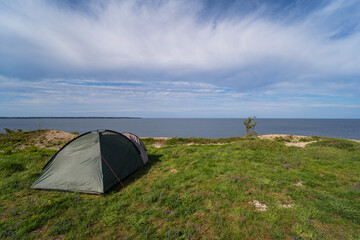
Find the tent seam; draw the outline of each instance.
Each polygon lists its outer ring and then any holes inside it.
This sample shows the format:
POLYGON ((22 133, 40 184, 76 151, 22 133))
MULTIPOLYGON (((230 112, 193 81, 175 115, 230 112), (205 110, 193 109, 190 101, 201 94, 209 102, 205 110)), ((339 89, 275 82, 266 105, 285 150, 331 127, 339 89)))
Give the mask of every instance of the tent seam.
POLYGON ((104 177, 103 167, 102 154, 101 144, 102 140, 102 136, 101 132, 98 131, 99 137, 99 148, 100 156, 99 156, 101 164, 101 172, 102 186, 103 190, 102 188, 102 193, 105 194, 105 190, 104 177))

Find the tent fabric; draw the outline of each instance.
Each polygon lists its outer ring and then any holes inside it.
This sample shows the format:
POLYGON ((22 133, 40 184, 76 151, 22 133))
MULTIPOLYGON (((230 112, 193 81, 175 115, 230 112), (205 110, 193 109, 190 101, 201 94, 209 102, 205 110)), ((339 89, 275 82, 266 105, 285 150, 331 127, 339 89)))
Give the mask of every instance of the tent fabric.
POLYGON ((143 163, 146 164, 148 161, 147 149, 146 148, 142 141, 141 141, 139 137, 138 138, 135 134, 124 132, 126 133, 121 133, 127 137, 135 144, 139 151, 140 152, 143 163))
POLYGON ((43 171, 31 188, 36 189, 45 189, 94 193, 100 194, 106 192, 118 183, 117 177, 122 180, 138 169, 145 165, 144 161, 140 152, 144 150, 146 155, 146 149, 140 139, 141 144, 137 145, 127 136, 117 132, 108 130, 103 131, 95 131, 86 133, 79 136, 68 143, 53 156, 44 167, 43 171), (139 151, 139 146, 142 146, 139 151), (107 164, 103 161, 106 160, 107 164))

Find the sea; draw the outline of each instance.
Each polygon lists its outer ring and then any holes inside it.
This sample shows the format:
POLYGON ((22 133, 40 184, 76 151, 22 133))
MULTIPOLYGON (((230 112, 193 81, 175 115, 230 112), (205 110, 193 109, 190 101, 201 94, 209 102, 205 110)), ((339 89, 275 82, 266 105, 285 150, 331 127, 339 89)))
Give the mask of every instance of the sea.
MULTIPOLYGON (((0 132, 5 132, 5 128, 13 130, 21 129, 26 130, 51 129, 56 129, 69 132, 77 132, 81 134, 89 131, 101 129, 107 129, 122 132, 130 132, 135 134, 140 137, 187 137, 218 138, 240 136, 245 135, 245 128, 243 122, 244 118, 0 118, 0 132)), ((319 136, 352 139, 360 139, 360 119, 287 119, 283 118, 279 119, 271 118, 255 118, 256 123, 255 131, 260 135, 269 134, 282 134, 312 136, 319 136)))

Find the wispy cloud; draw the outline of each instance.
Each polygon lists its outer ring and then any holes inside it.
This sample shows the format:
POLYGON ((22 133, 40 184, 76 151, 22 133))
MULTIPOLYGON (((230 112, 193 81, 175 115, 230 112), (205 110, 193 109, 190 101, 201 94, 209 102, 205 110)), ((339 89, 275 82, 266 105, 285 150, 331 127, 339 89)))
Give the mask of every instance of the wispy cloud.
POLYGON ((84 116, 101 114, 103 116, 127 116, 198 117, 224 116, 235 117, 248 112, 276 117, 275 113, 284 116, 295 113, 294 109, 307 109, 323 108, 350 109, 359 108, 359 105, 349 105, 345 102, 335 103, 328 103, 318 96, 314 102, 314 97, 305 96, 293 98, 276 93, 256 94, 243 93, 231 88, 218 87, 212 84, 197 82, 172 82, 110 81, 100 81, 92 79, 45 79, 34 82, 11 79, 0 77, 0 83, 3 87, 0 91, 1 101, 0 108, 7 109, 15 116, 29 116, 33 115, 42 116, 84 116))
POLYGON ((119 1, 111 0, 103 2, 93 1, 73 5, 66 1, 27 0, 23 1, 5 0, 0 3, 0 62, 2 110, 10 111, 5 102, 20 110, 26 106, 54 105, 63 106, 96 112, 106 104, 109 114, 116 108, 160 112, 181 112, 188 116, 201 110, 207 116, 236 116, 233 109, 240 108, 245 112, 255 112, 269 117, 268 109, 280 113, 292 108, 292 115, 296 114, 294 108, 298 109, 298 115, 305 112, 305 106, 323 106, 328 109, 339 101, 341 106, 358 106, 360 100, 358 96, 360 71, 360 4, 356 1, 332 0, 314 6, 309 3, 297 4, 272 3, 259 1, 249 7, 242 1, 235 1, 210 8, 208 1, 119 1))
MULTIPOLYGON (((325 21, 336 15, 337 11, 351 8, 356 2, 349 3, 340 1, 335 1, 302 20, 288 23, 286 19, 279 21, 272 21, 262 16, 263 12, 248 14, 243 17, 227 18, 220 20, 199 21, 198 14, 202 5, 193 2, 167 1, 161 4, 139 3, 135 1, 110 1, 104 5, 93 3, 91 7, 95 14, 84 14, 55 6, 47 1, 4 1, 1 10, 1 34, 5 39, 2 52, 8 52, 19 61, 25 55, 29 65, 37 63, 42 66, 46 60, 51 60, 71 68, 81 68, 103 70, 131 67, 142 68, 171 68, 175 69, 184 68, 195 70, 203 69, 207 70, 237 68, 277 60, 281 66, 288 62, 304 69, 336 73, 360 72, 359 66, 360 58, 358 54, 360 35, 356 32, 341 39, 333 40, 327 38, 336 33, 338 26, 327 26, 325 21), (18 44, 18 49, 7 49, 15 39, 18 44)), ((353 24, 360 25, 353 20, 353 24)))

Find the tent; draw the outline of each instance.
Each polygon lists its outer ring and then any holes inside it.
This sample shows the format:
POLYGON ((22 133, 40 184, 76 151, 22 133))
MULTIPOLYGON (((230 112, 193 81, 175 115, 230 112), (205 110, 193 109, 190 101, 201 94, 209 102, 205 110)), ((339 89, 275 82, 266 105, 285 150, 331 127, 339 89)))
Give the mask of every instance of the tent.
POLYGON ((146 164, 148 160, 145 147, 141 140, 135 135, 130 133, 120 133, 109 130, 98 130, 85 133, 81 135, 69 142, 56 153, 45 165, 41 174, 31 188, 82 192, 98 194, 103 194, 123 179, 146 164))

